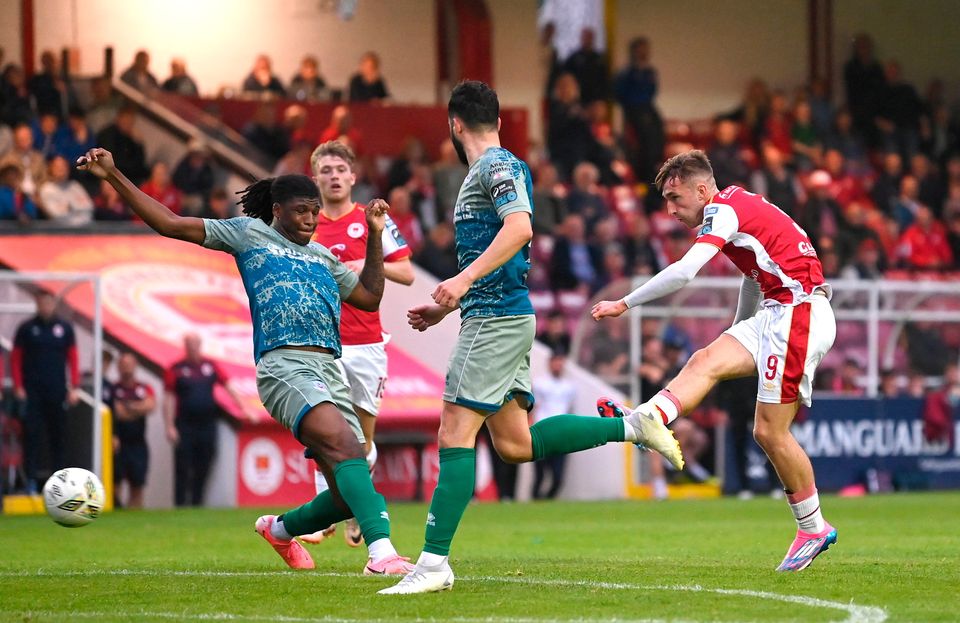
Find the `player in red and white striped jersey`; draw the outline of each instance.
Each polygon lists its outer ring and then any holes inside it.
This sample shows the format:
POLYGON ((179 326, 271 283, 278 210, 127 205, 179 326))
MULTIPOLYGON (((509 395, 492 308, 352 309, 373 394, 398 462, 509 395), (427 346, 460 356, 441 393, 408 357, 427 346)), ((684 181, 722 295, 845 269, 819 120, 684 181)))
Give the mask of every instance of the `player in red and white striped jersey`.
MULTIPOLYGON (((320 191, 322 206, 318 219, 314 240, 326 247, 339 259, 358 273, 363 269, 368 233, 363 205, 353 202, 351 194, 356 180, 352 167, 355 157, 350 148, 335 140, 318 145, 311 158, 312 170, 320 191)), ((340 333, 342 345, 342 356, 338 362, 351 395, 351 401, 360 421, 366 441, 367 460, 372 470, 376 460, 376 447, 373 443, 375 425, 387 377, 386 337, 383 332, 378 311, 366 312, 343 302, 341 313, 340 333)), ((406 285, 412 284, 414 277, 410 249, 392 220, 387 215, 382 237, 385 279, 406 285)), ((359 546, 362 542, 362 535, 355 520, 348 520, 345 538, 350 546, 359 546)), ((332 528, 301 538, 309 542, 317 542, 333 533, 332 528)), ((322 473, 316 470, 317 493, 328 487, 322 473)))
POLYGON ((801 402, 810 406, 814 370, 833 343, 837 329, 830 304, 831 288, 825 281, 816 251, 807 234, 787 215, 764 198, 736 186, 718 190, 709 160, 703 152, 695 149, 667 160, 655 181, 665 200, 668 213, 690 228, 700 228, 696 241, 687 254, 619 301, 601 301, 591 310, 595 319, 623 314, 626 310, 680 290, 717 252, 723 252, 744 274, 734 325, 707 347, 696 352, 666 388, 626 418, 661 418, 664 425, 693 410, 718 381, 759 373, 754 435, 778 473, 798 525, 798 533, 778 571, 795 571, 807 567, 816 556, 836 541, 837 531, 822 518, 811 462, 789 430, 801 402))

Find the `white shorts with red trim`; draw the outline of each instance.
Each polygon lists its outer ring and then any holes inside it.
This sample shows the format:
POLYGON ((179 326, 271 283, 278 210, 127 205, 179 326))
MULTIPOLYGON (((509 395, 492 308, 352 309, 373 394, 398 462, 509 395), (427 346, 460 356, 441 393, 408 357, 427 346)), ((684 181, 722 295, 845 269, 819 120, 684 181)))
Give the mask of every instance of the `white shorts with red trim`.
POLYGON ((378 415, 387 377, 387 356, 385 350, 385 342, 361 345, 343 345, 341 358, 336 361, 341 370, 345 382, 349 388, 351 403, 374 416, 378 415))
POLYGON ((738 323, 725 332, 743 345, 753 356, 759 375, 757 402, 787 404, 799 400, 806 406, 811 406, 813 379, 817 366, 833 344, 836 334, 835 318, 829 300, 824 296, 814 295, 796 306, 774 305, 762 307, 755 316, 738 323))

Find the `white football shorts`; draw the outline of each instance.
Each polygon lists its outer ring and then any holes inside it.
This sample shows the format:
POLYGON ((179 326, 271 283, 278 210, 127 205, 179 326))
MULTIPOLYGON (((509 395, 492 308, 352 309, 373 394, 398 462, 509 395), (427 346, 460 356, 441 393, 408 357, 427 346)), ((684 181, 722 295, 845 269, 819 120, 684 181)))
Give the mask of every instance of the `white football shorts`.
POLYGON ((342 357, 336 361, 341 370, 345 382, 349 388, 351 403, 376 417, 378 414, 387 378, 387 358, 385 350, 385 343, 376 343, 361 345, 342 345, 342 357))

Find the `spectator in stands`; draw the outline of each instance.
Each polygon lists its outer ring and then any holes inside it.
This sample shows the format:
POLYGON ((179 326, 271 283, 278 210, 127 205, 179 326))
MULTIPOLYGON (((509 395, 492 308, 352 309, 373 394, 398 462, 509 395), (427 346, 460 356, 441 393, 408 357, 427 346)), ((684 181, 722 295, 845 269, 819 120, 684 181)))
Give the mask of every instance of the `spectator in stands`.
POLYGON ((902 192, 901 181, 903 174, 903 160, 897 152, 886 152, 883 156, 881 173, 874 183, 871 193, 874 203, 884 214, 891 215, 895 214, 895 202, 898 195, 902 192))
POLYGON ((0 78, 0 121, 10 126, 14 126, 30 122, 34 115, 28 87, 23 69, 19 65, 9 64, 3 69, 2 78, 0 78))
POLYGON ((159 83, 153 74, 149 70, 150 56, 146 50, 139 50, 136 54, 132 65, 120 75, 121 81, 143 92, 149 92, 159 87, 159 83))
POLYGON ((731 185, 746 186, 750 176, 750 168, 744 157, 744 150, 738 141, 738 129, 736 123, 730 120, 722 119, 715 123, 714 141, 707 154, 713 168, 718 188, 723 189, 731 185))
POLYGON ((60 130, 60 120, 58 114, 51 112, 47 112, 42 114, 33 122, 32 127, 33 136, 34 140, 33 145, 34 149, 46 160, 56 154, 56 140, 60 130))
POLYGON ((181 192, 173 185, 167 164, 162 161, 157 161, 152 167, 149 179, 144 183, 140 185, 140 190, 158 202, 164 205, 176 215, 180 215, 183 210, 181 192))
POLYGON ((267 95, 271 95, 277 97, 285 97, 285 91, 278 77, 272 71, 270 58, 264 54, 260 54, 255 59, 253 67, 243 82, 242 87, 243 92, 252 94, 267 95))
POLYGON ((916 270, 944 270, 953 266, 954 259, 948 242, 946 230, 942 223, 936 220, 930 208, 920 203, 916 215, 915 222, 904 231, 900 240, 898 254, 903 267, 916 270))
POLYGON ((206 205, 200 215, 202 218, 219 219, 224 219, 231 218, 237 215, 234 205, 230 203, 230 198, 225 189, 221 187, 217 187, 212 190, 208 198, 206 205))
POLYGON ((887 151, 897 151, 907 161, 919 149, 919 127, 922 110, 922 102, 914 87, 902 79, 900 65, 896 60, 889 60, 884 67, 886 85, 882 94, 876 114, 875 122, 879 131, 881 144, 887 151))
POLYGON ((625 318, 611 323, 603 323, 598 326, 593 336, 592 343, 593 348, 589 364, 590 370, 624 393, 629 392, 629 346, 628 323, 625 318))
POLYGON ((863 32, 854 37, 852 55, 844 67, 844 81, 847 105, 852 117, 854 126, 871 144, 876 131, 874 121, 885 87, 885 80, 883 68, 875 58, 872 38, 863 32))
POLYGON ((537 207, 533 217, 533 225, 535 232, 543 234, 552 234, 565 217, 568 211, 567 204, 567 190, 559 181, 556 167, 548 161, 543 161, 536 171, 532 199, 533 205, 537 207))
POLYGON ((0 119, 0 158, 6 155, 13 147, 13 133, 10 127, 6 125, 0 119))
POLYGON ((883 268, 886 264, 881 253, 882 247, 875 238, 866 238, 859 243, 853 257, 841 270, 841 276, 846 279, 865 279, 876 280, 883 278, 883 268))
POLYGON ((836 112, 829 96, 829 83, 826 79, 817 77, 812 80, 807 91, 806 98, 810 106, 812 123, 818 137, 823 140, 831 133, 834 123, 836 112))
POLYGON ((950 152, 960 146, 960 140, 951 124, 949 108, 944 104, 939 104, 928 113, 921 117, 920 136, 920 149, 935 162, 943 162, 950 152))
POLYGON ((567 196, 567 208, 569 213, 576 214, 582 217, 589 237, 597 223, 608 216, 610 212, 600 184, 600 174, 596 166, 588 162, 582 162, 576 165, 573 174, 573 185, 567 196))
POLYGON ((448 221, 442 221, 431 229, 424 244, 414 258, 417 265, 431 273, 435 277, 442 281, 454 276, 459 272, 455 243, 453 225, 448 221))
POLYGON ((804 193, 802 185, 796 175, 784 165, 783 158, 779 150, 771 144, 767 143, 762 147, 762 167, 753 172, 750 177, 750 188, 752 192, 762 195, 779 208, 792 217, 797 217, 799 205, 804 193))
POLYGON ((28 82, 28 88, 35 102, 37 114, 52 113, 59 119, 64 118, 68 105, 68 87, 61 73, 57 55, 51 50, 44 50, 41 55, 40 60, 41 70, 33 75, 28 82))
POLYGON ((550 349, 551 352, 569 354, 571 347, 571 336, 569 330, 566 316, 562 310, 558 309, 554 309, 549 312, 547 316, 546 323, 542 331, 537 335, 537 339, 550 349))
POLYGON ((310 157, 315 146, 312 141, 303 139, 293 140, 292 148, 278 160, 271 173, 273 177, 290 174, 304 174, 304 172, 310 170, 310 157))
POLYGON ((214 389, 218 385, 224 388, 236 405, 239 412, 252 421, 256 421, 257 415, 247 410, 241 398, 229 384, 226 376, 217 364, 202 354, 202 341, 199 335, 191 333, 184 336, 185 356, 170 367, 165 374, 164 385, 166 392, 163 410, 167 438, 174 447, 175 469, 175 506, 202 506, 209 471, 218 449, 217 422, 221 414, 221 410, 214 396, 214 389))
POLYGON ((125 107, 118 111, 115 121, 100 132, 96 138, 96 143, 113 154, 121 161, 125 163, 125 172, 128 178, 135 184, 141 184, 148 178, 150 171, 147 165, 144 146, 137 136, 135 128, 136 114, 133 108, 125 107))
POLYGON ((321 132, 318 142, 322 144, 331 141, 338 141, 347 145, 357 153, 362 144, 362 135, 358 129, 352 124, 353 119, 349 107, 343 103, 334 108, 331 114, 330 124, 321 132))
POLYGON ((921 204, 919 200, 919 185, 916 178, 909 174, 903 176, 900 181, 900 191, 898 196, 894 200, 892 204, 892 215, 895 219, 901 232, 913 224, 921 204))
POLYGON ((793 148, 792 123, 789 112, 789 105, 785 94, 781 90, 776 90, 771 94, 769 111, 765 119, 764 126, 763 138, 771 143, 780 150, 786 160, 792 164, 793 158, 793 148))
POLYGON ((946 366, 943 374, 941 386, 936 390, 926 395, 922 411, 924 440, 933 443, 941 442, 953 445, 955 440, 954 425, 960 403, 960 371, 956 363, 951 363, 946 366))
POLYGON ((93 101, 86 114, 87 123, 93 133, 98 134, 115 120, 123 104, 122 98, 115 92, 109 77, 102 76, 94 79, 91 83, 91 93, 93 101))
MULTIPOLYGON (((205 204, 214 184, 214 173, 208 148, 200 139, 192 139, 188 144, 187 153, 176 166, 172 178, 172 183, 182 194, 182 202, 185 214, 192 215, 198 214, 205 204)), ((302 167, 295 173, 302 173, 302 167)))
POLYGON ((265 102, 260 104, 254 112, 253 116, 244 128, 242 132, 245 138, 264 154, 273 160, 279 159, 290 150, 290 136, 283 126, 277 123, 277 111, 275 105, 271 103, 265 102))
POLYGON ((946 194, 946 189, 940 177, 939 172, 931 163, 926 155, 918 152, 913 155, 910 161, 910 173, 916 180, 918 185, 917 198, 920 202, 930 207, 938 218, 943 215, 942 209, 946 194))
POLYGON ((836 114, 831 131, 827 136, 825 143, 825 148, 838 150, 844 157, 850 172, 857 177, 863 177, 869 175, 871 171, 867 156, 867 148, 862 137, 854 127, 852 117, 848 109, 842 107, 836 114))
POLYGON ((603 54, 596 49, 595 44, 596 35, 593 29, 588 27, 581 30, 580 41, 580 48, 574 51, 566 60, 564 64, 564 70, 572 74, 579 85, 581 102, 585 107, 596 101, 605 101, 609 98, 610 85, 609 87, 610 74, 606 59, 603 54))
POLYGON ((416 254, 424 244, 424 234, 418 217, 414 212, 410 192, 405 186, 399 186, 392 189, 388 195, 388 202, 390 206, 390 216, 410 248, 412 253, 416 254))
MULTIPOLYGON (((75 163, 78 158, 94 147, 94 136, 86 121, 84 113, 80 109, 74 108, 69 111, 66 125, 62 125, 55 140, 55 152, 65 158, 69 164, 75 163)), ((88 176, 81 176, 78 172, 74 175, 74 167, 71 166, 71 176, 79 180, 86 179, 88 176)))
POLYGON ((408 136, 404 140, 401 154, 392 161, 386 175, 387 191, 393 188, 407 185, 413 175, 413 168, 417 165, 426 164, 426 153, 422 142, 414 136, 408 136))
POLYGON ((766 83, 761 78, 753 78, 747 85, 742 102, 736 109, 721 115, 717 119, 728 119, 739 124, 741 143, 757 150, 761 139, 764 135, 766 118, 769 112, 770 98, 770 93, 766 83))
POLYGON ((375 198, 380 197, 382 193, 376 185, 370 172, 375 170, 376 168, 372 161, 373 159, 369 155, 364 157, 358 157, 353 166, 353 172, 356 178, 356 182, 353 187, 352 196, 355 202, 366 205, 375 198))
POLYGON ((914 398, 924 398, 926 394, 926 378, 922 370, 911 368, 907 377, 907 385, 904 394, 909 397, 914 398))
POLYGON ((836 239, 836 247, 841 265, 851 262, 861 245, 868 240, 874 241, 879 247, 880 241, 878 233, 867 224, 868 208, 858 202, 851 202, 850 204, 842 208, 842 217, 836 239))
POLYGON ((633 141, 635 157, 631 161, 638 180, 648 182, 654 178, 655 168, 662 159, 665 139, 662 119, 654 103, 658 88, 658 77, 657 72, 650 62, 650 43, 646 37, 639 37, 629 41, 629 64, 617 73, 614 83, 615 98, 622 109, 626 132, 629 140, 633 141))
POLYGON ((948 243, 954 260, 952 268, 956 270, 960 269, 960 212, 954 212, 948 215, 946 223, 948 243))
POLYGON ((37 207, 29 195, 22 191, 23 169, 15 163, 0 164, 0 220, 15 220, 22 224, 26 224, 38 217, 37 207))
POLYGON ((547 140, 547 145, 551 161, 556 165, 562 180, 570 180, 574 167, 579 163, 589 159, 593 149, 593 138, 586 113, 580 102, 579 88, 574 75, 564 71, 557 79, 552 97, 550 101, 547 140))
POLYGON ((185 60, 182 58, 173 58, 171 61, 171 75, 162 83, 162 89, 165 91, 188 97, 197 97, 199 93, 196 83, 187 73, 185 60))
POLYGON ((815 127, 810 104, 804 100, 799 100, 794 105, 792 115, 791 137, 794 156, 794 168, 802 173, 821 166, 822 150, 822 138, 815 127))
POLYGON ((122 199, 119 194, 109 183, 104 180, 100 180, 100 192, 94 199, 94 209, 93 216, 95 221, 129 221, 133 219, 133 214, 129 207, 122 199))
POLYGON ((871 207, 873 203, 867 191, 863 178, 852 175, 848 168, 846 160, 841 152, 835 149, 829 149, 825 152, 823 160, 824 169, 831 175, 830 194, 841 206, 845 206, 855 201, 863 203, 871 207))
MULTIPOLYGON (((452 221, 454 210, 460 187, 467 174, 467 167, 460 161, 451 139, 445 139, 440 147, 440 159, 433 167, 433 183, 436 193, 437 209, 444 219, 452 221)), ((541 207, 534 198, 534 205, 541 207)), ((545 204, 542 209, 550 209, 545 204)), ((533 195, 536 197, 536 187, 533 195)))
MULTIPOLYGON (((573 413, 577 394, 577 384, 567 372, 567 356, 565 352, 555 352, 551 354, 548 363, 548 372, 533 379, 533 389, 538 400, 537 408, 532 412, 533 423, 539 422, 551 416, 573 413)), ((532 492, 533 499, 554 499, 563 485, 566 455, 562 454, 535 462, 535 479, 532 492), (545 490, 544 485, 548 471, 550 475, 550 486, 545 490)))
POLYGON ((18 165, 23 173, 23 179, 19 188, 36 203, 38 199, 38 192, 40 187, 46 179, 46 163, 42 155, 33 148, 33 134, 29 126, 25 124, 14 127, 13 136, 14 140, 13 149, 0 160, 0 167, 10 164, 18 165))
POLYGON ((433 185, 433 176, 431 167, 425 163, 419 163, 412 168, 412 175, 406 186, 410 193, 414 211, 420 220, 422 231, 429 231, 444 218, 443 214, 439 213, 436 200, 436 191, 433 185))
POLYGON ((39 484, 55 470, 65 467, 66 407, 77 404, 77 389, 80 378, 75 335, 72 325, 56 315, 56 299, 47 291, 38 291, 35 295, 37 313, 34 317, 21 323, 16 330, 11 358, 11 372, 16 400, 25 401, 24 421, 24 467, 28 483, 28 492, 35 493, 39 484))
POLYGON ((893 368, 884 368, 880 373, 879 385, 878 389, 880 397, 887 399, 901 398, 905 393, 901 390, 900 383, 900 379, 898 373, 893 368))
POLYGON ((117 366, 119 377, 114 387, 114 474, 116 505, 128 508, 143 508, 143 491, 149 467, 149 450, 146 440, 146 417, 152 413, 156 405, 155 393, 151 387, 137 379, 138 360, 132 352, 126 352, 120 355, 117 366), (123 504, 119 504, 120 490, 123 481, 128 484, 128 496, 123 504))
POLYGON ((540 55, 539 55, 544 87, 544 99, 548 101, 553 91, 554 84, 561 71, 561 65, 554 42, 554 38, 556 30, 555 22, 546 22, 541 29, 540 46, 540 55))
POLYGON ((41 210, 47 219, 57 224, 67 226, 80 226, 88 224, 93 218, 93 200, 81 184, 75 180, 70 179, 70 164, 61 156, 55 156, 49 163, 47 180, 41 185, 39 193, 41 210))
POLYGON ((558 230, 550 261, 549 275, 552 288, 556 290, 577 290, 587 294, 593 292, 600 275, 601 258, 597 248, 587 243, 584 217, 577 213, 569 213, 558 230))
POLYGON ((860 379, 863 374, 863 370, 859 360, 849 357, 844 360, 839 373, 835 380, 834 392, 850 395, 864 395, 864 390, 860 383, 860 379))
POLYGON ((652 233, 649 219, 641 215, 633 218, 629 221, 627 236, 624 241, 624 249, 629 270, 630 275, 650 275, 658 272, 665 263, 660 258, 660 253, 651 235, 652 233))
POLYGON ((353 75, 349 82, 349 102, 368 102, 379 103, 391 97, 381 73, 379 56, 375 52, 369 51, 361 56, 358 72, 353 75))
POLYGON ((808 177, 809 196, 800 213, 797 222, 807 233, 809 238, 819 250, 821 239, 825 237, 834 238, 837 234, 843 217, 841 207, 830 195, 829 191, 832 180, 830 174, 825 171, 819 170, 814 172, 808 177))
POLYGON ((314 55, 306 55, 302 59, 297 73, 291 81, 289 89, 290 96, 301 101, 317 101, 329 99, 329 92, 325 81, 320 74, 319 61, 314 55))

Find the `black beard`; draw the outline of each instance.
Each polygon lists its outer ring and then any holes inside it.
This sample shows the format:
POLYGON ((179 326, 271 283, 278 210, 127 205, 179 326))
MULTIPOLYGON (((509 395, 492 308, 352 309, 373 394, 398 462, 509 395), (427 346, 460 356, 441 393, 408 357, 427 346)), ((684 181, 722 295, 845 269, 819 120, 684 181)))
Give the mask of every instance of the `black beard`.
POLYGON ((460 160, 463 165, 468 165, 468 161, 466 153, 462 142, 456 138, 454 134, 452 128, 450 132, 450 137, 456 152, 460 160))

